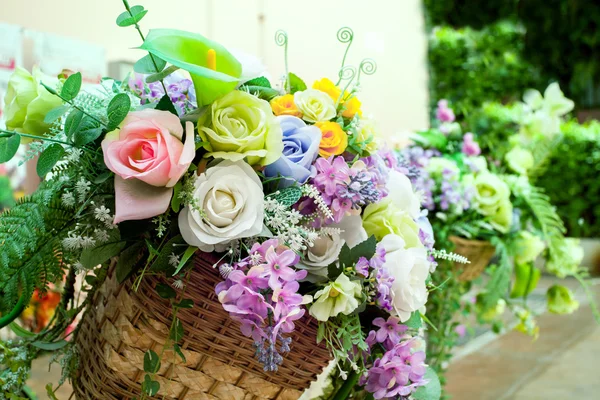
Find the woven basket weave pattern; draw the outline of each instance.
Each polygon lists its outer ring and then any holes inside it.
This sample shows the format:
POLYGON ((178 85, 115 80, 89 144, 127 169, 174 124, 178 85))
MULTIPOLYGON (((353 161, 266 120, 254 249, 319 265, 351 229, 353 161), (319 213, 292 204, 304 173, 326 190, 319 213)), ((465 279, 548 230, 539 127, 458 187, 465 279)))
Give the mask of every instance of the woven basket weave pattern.
POLYGON ((495 253, 495 247, 488 241, 470 240, 454 236, 450 236, 449 239, 455 246, 454 252, 467 258, 471 263, 467 264, 455 263, 455 268, 461 271, 458 280, 463 281, 470 281, 480 276, 487 266, 495 253))
MULTIPOLYGON (((171 350, 164 350, 161 367, 155 378, 162 386, 156 399, 197 399, 269 399, 290 400, 297 399, 329 362, 329 353, 324 347, 316 345, 316 322, 307 316, 297 321, 290 352, 284 355, 284 360, 277 373, 265 373, 255 358, 251 339, 240 334, 238 324, 231 319, 216 298, 214 286, 221 279, 212 265, 212 255, 203 254, 196 257, 196 264, 186 291, 186 298, 192 298, 195 308, 179 310, 178 315, 183 324, 185 333, 181 346, 186 359, 185 363, 171 350)), ((172 318, 170 302, 159 297, 154 288, 162 279, 157 277, 144 278, 137 292, 133 291, 129 282, 119 286, 112 275, 96 295, 93 309, 84 318, 77 340, 80 357, 79 375, 75 388, 77 399, 127 399, 140 395, 141 383, 144 377, 143 366, 144 353, 150 348, 160 355, 167 339, 172 318)))

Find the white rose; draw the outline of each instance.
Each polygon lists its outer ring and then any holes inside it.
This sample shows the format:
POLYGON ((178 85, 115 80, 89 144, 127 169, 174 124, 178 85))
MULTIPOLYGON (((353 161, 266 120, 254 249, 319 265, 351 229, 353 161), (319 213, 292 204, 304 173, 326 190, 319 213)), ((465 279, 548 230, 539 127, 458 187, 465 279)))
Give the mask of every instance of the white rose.
POLYGON ((227 244, 236 239, 250 237, 259 234, 263 230, 264 198, 261 181, 253 169, 243 161, 234 162, 226 160, 215 166, 209 168, 195 180, 193 195, 205 215, 201 216, 200 211, 186 206, 179 215, 179 225, 182 236, 187 243, 198 248, 203 251, 208 252, 225 250, 227 244))
POLYGON ((336 112, 335 105, 331 97, 327 94, 321 91, 314 89, 308 89, 294 94, 294 101, 296 106, 303 114, 302 118, 306 121, 314 123, 322 121, 328 121, 336 116, 336 112))
POLYGON ((390 170, 387 184, 386 184, 389 194, 388 195, 392 200, 393 203, 401 210, 407 213, 414 219, 420 218, 420 199, 414 190, 412 184, 407 176, 395 170, 390 170))
POLYGON ((430 264, 427 258, 427 252, 425 248, 412 248, 406 249, 404 241, 402 238, 396 235, 391 234, 384 237, 380 243, 386 251, 384 267, 394 279, 391 290, 392 298, 392 302, 395 312, 402 322, 407 321, 410 317, 412 312, 419 311, 423 309, 427 301, 428 293, 425 283, 429 272, 430 264))
POLYGON ((305 256, 297 268, 306 269, 309 273, 307 280, 313 281, 317 281, 327 277, 327 267, 337 259, 342 248, 345 243, 351 248, 362 242, 368 238, 366 232, 362 226, 362 220, 360 216, 346 216, 337 224, 328 225, 328 227, 339 228, 342 232, 322 235, 315 241, 313 246, 308 248, 305 256))

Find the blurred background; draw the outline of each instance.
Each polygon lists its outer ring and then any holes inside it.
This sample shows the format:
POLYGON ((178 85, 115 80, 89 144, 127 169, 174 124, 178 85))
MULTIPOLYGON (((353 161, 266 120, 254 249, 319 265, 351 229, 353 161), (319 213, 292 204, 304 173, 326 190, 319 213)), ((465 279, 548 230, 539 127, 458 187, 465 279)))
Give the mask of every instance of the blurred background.
MULTIPOLYGON (((292 2, 269 0, 139 0, 149 12, 142 22, 142 31, 152 28, 174 28, 198 32, 227 46, 260 56, 275 80, 285 73, 283 50, 274 43, 276 29, 285 29, 289 36, 289 69, 310 82, 323 76, 336 77, 345 48, 335 37, 340 26, 351 26, 355 36, 349 55, 349 64, 358 65, 365 56, 377 60, 378 73, 365 78, 360 96, 365 112, 376 118, 386 137, 396 140, 406 132, 427 128, 438 99, 449 99, 458 117, 474 121, 494 135, 508 137, 511 127, 502 124, 502 115, 495 114, 488 102, 508 103, 519 99, 527 87, 542 90, 551 82, 558 81, 565 95, 576 102, 573 118, 582 124, 566 124, 547 171, 536 183, 545 188, 567 226, 570 236, 582 238, 586 254, 583 263, 594 274, 600 273, 600 201, 600 125, 595 121, 600 115, 600 3, 589 0, 423 0, 307 0, 292 2)), ((594 366, 594 356, 600 353, 600 331, 592 319, 588 304, 575 314, 559 321, 553 316, 541 316, 540 326, 548 332, 533 344, 528 336, 482 332, 466 337, 449 369, 448 390, 456 399, 495 399, 599 398, 600 389, 594 366)), ((45 74, 56 75, 64 68, 82 72, 85 83, 94 84, 107 75, 123 80, 143 53, 134 48, 142 44, 136 30, 116 27, 115 18, 124 10, 120 0, 0 0, 0 98, 4 97, 9 77, 17 65, 30 69, 37 65, 45 74)), ((24 193, 35 190, 36 174, 17 162, 0 166, 0 209, 9 206, 24 193)), ((40 394, 48 381, 47 360, 42 361, 31 382, 40 394)), ((577 293, 583 305, 587 301, 583 293, 577 293)), ((0 101, 0 126, 3 107, 0 101)))

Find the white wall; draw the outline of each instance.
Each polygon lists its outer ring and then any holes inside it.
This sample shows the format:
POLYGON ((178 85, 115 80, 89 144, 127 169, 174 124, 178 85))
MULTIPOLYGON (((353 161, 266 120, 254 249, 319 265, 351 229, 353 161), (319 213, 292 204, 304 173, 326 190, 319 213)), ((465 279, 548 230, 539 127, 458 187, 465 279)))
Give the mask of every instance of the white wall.
MULTIPOLYGON (((364 56, 376 59, 379 68, 376 75, 364 77, 363 90, 359 97, 363 101, 363 111, 377 118, 382 129, 388 134, 410 129, 427 127, 427 89, 426 44, 420 0, 169 0, 130 0, 131 5, 142 4, 150 11, 141 23, 144 30, 151 28, 174 28, 199 32, 229 46, 262 56, 274 77, 284 73, 283 50, 274 44, 273 35, 278 28, 286 29, 289 36, 289 68, 310 83, 315 79, 325 76, 335 80, 345 46, 335 41, 338 27, 347 26, 354 28, 355 38, 348 61, 356 66, 364 56)), ((142 55, 140 51, 131 49, 140 45, 140 40, 133 27, 119 28, 114 21, 123 10, 122 1, 116 0, 0 0, 0 21, 22 25, 26 28, 54 33, 85 40, 106 47, 108 60, 135 60, 142 55)))

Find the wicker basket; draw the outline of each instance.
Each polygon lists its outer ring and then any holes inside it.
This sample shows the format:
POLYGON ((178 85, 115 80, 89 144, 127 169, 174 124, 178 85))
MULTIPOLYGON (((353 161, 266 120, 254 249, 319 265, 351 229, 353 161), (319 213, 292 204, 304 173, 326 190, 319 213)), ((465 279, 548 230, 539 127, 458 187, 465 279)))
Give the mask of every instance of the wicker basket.
MULTIPOLYGON (((178 314, 184 326, 185 336, 181 345, 186 362, 169 350, 164 351, 161 367, 155 378, 161 387, 156 399, 229 399, 271 399, 288 400, 297 399, 329 362, 329 353, 325 348, 316 344, 317 321, 307 316, 297 322, 290 353, 284 354, 284 361, 277 373, 265 373, 261 365, 255 360, 252 340, 242 335, 237 324, 228 315, 216 298, 213 286, 222 279, 213 267, 213 255, 201 253, 197 256, 185 296, 194 300, 195 308, 181 309, 178 314)), ((165 278, 145 277, 136 293, 131 288, 131 281, 120 286, 113 275, 96 294, 93 303, 94 307, 86 314, 76 340, 80 357, 79 375, 75 383, 76 398, 81 400, 100 399, 129 399, 139 395, 144 376, 143 359, 145 351, 152 349, 160 354, 167 337, 171 320, 171 307, 167 301, 159 297, 153 288, 165 278)))
POLYGON ((458 280, 463 281, 470 281, 480 276, 488 264, 495 253, 495 248, 489 241, 470 240, 454 236, 450 236, 449 239, 455 246, 454 252, 467 258, 470 262, 469 264, 465 264, 455 263, 455 267, 461 271, 458 280))

